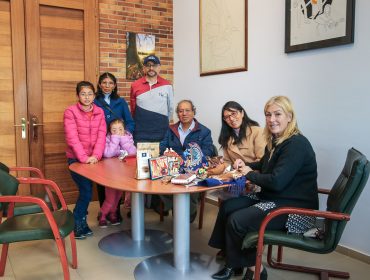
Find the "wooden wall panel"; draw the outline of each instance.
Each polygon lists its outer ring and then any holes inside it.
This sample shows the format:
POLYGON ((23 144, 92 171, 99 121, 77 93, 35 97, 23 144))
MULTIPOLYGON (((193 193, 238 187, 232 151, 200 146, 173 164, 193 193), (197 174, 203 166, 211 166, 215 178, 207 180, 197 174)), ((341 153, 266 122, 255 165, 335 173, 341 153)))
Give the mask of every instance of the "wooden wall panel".
POLYGON ((10 10, 10 1, 0 1, 0 118, 1 122, 0 131, 0 161, 8 165, 16 165, 16 151, 14 130, 14 99, 13 76, 12 53, 11 21, 10 10))

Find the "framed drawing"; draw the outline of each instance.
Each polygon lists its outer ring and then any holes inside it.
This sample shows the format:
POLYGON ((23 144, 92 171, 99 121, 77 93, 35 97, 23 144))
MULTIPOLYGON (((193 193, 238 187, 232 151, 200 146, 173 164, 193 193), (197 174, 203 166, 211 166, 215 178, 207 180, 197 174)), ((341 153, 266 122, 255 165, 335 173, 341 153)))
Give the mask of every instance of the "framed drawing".
POLYGON ((354 22, 355 0, 286 0, 285 43, 285 53, 327 47, 352 43, 354 42, 354 22))
POLYGON ((200 0, 200 76, 228 73, 232 72, 247 71, 247 41, 248 37, 247 32, 248 13, 247 4, 247 0, 200 0))
POLYGON ((168 166, 167 157, 165 156, 161 156, 159 157, 151 158, 147 161, 149 161, 150 179, 154 180, 168 175, 168 166))

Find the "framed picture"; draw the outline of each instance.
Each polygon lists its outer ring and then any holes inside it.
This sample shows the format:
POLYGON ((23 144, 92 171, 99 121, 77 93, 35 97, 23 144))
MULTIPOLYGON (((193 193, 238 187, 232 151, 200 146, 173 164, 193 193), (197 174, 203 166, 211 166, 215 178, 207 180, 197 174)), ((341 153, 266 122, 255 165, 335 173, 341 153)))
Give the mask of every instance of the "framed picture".
POLYGON ((133 80, 139 79, 144 76, 143 65, 143 61, 146 56, 150 55, 155 53, 155 36, 153 35, 133 33, 134 32, 127 32, 126 35, 126 79, 133 80))
POLYGON ((228 73, 232 72, 247 71, 247 41, 248 37, 247 32, 248 13, 247 4, 247 0, 200 0, 200 76, 228 73))
POLYGON ((286 0, 285 45, 285 53, 320 48, 353 43, 354 41, 354 22, 355 0, 286 0))
POLYGON ((168 166, 167 157, 165 156, 161 156, 159 157, 151 158, 148 160, 149 164, 150 175, 150 179, 154 180, 168 175, 168 166))

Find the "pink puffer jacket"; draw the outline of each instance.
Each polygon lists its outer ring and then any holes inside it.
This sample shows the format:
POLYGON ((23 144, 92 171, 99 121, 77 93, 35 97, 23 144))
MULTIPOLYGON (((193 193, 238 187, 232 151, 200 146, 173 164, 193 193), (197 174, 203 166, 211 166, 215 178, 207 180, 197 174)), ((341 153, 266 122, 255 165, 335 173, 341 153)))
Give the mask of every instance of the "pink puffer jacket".
POLYGON ((80 104, 78 103, 67 108, 64 113, 64 127, 66 143, 67 145, 66 154, 68 158, 75 158, 80 162, 85 163, 90 156, 94 156, 100 161, 104 151, 106 135, 106 122, 103 110, 94 104, 91 118, 89 117, 89 113, 83 111, 80 104))

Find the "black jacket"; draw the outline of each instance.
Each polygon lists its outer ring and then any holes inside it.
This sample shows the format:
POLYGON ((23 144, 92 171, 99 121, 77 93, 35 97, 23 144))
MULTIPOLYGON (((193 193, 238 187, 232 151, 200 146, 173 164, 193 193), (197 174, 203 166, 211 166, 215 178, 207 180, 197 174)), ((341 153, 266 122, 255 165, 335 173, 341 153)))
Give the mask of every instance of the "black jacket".
POLYGON ((258 162, 248 164, 253 169, 261 172, 249 172, 245 177, 252 182, 261 187, 261 192, 259 196, 262 200, 273 201, 279 206, 289 206, 318 209, 317 176, 317 167, 315 155, 312 147, 307 138, 299 134, 293 136, 276 146, 271 157, 269 152, 266 147, 264 157, 258 162))

